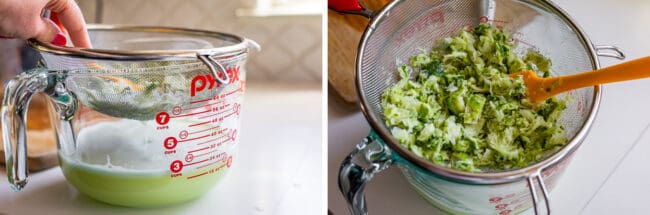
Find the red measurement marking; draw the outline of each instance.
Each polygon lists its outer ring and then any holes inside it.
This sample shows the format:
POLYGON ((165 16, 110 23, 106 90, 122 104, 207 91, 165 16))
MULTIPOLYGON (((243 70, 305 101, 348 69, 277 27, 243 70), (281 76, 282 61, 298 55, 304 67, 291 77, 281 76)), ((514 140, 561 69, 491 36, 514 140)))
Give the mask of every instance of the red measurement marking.
POLYGON ((222 113, 216 113, 214 114, 209 115, 205 116, 202 116, 197 119, 200 119, 209 118, 215 116, 216 116, 222 113))
MULTIPOLYGON (((199 149, 188 151, 188 153, 192 153, 200 151, 209 149, 211 147, 204 147, 199 149)), ((201 155, 196 155, 199 156, 201 155)))
POLYGON ((179 132, 179 138, 182 139, 186 139, 189 135, 189 134, 186 130, 182 130, 184 131, 179 132))
MULTIPOLYGON (((209 118, 215 116, 222 114, 228 111, 229 110, 223 110, 223 111, 208 115, 199 117, 199 119, 209 118)), ((220 107, 217 108, 219 109, 224 109, 229 106, 230 106, 230 104, 226 104, 220 107)))
POLYGON ((482 23, 489 21, 496 23, 501 23, 508 24, 511 22, 509 21, 494 19, 487 19, 487 17, 483 16, 479 18, 479 21, 482 23), (487 21, 482 21, 485 20, 487 21))
POLYGON ((199 169, 214 165, 215 164, 221 161, 214 161, 209 163, 196 167, 198 168, 195 169, 199 169))
POLYGON ((187 110, 193 110, 197 109, 206 108, 210 107, 212 104, 205 104, 207 105, 199 106, 195 107, 187 108, 187 110))
POLYGON ((219 107, 217 108, 221 109, 224 109, 230 106, 230 104, 225 104, 219 107))
POLYGON ((234 109, 233 107, 233 109, 225 110, 218 112, 215 114, 213 115, 218 115, 223 114, 234 109))
POLYGON ((231 136, 231 138, 234 142, 237 136, 237 130, 236 129, 232 131, 231 136))
POLYGON ((197 164, 208 161, 210 159, 203 159, 205 160, 201 160, 196 162, 185 164, 185 166, 189 166, 192 165, 197 164))
POLYGON ((214 100, 217 100, 216 103, 212 103, 213 105, 216 104, 227 102, 224 100, 218 100, 218 96, 216 96, 215 95, 214 100))
POLYGON ((237 115, 241 114, 240 113, 241 108, 241 104, 235 104, 235 106, 233 108, 237 115))
POLYGON ((201 102, 205 102, 209 101, 213 99, 213 97, 210 98, 200 100, 192 101, 190 101, 190 104, 201 103, 201 102))
POLYGON ((205 172, 195 175, 187 177, 187 179, 190 179, 202 176, 208 174, 207 170, 206 172, 205 172))
POLYGON ((185 140, 181 140, 178 142, 185 142, 195 140, 201 139, 207 137, 211 136, 208 134, 203 136, 187 139, 185 140))
POLYGON ((190 110, 204 108, 211 110, 213 105, 217 105, 223 102, 224 101, 219 101, 215 103, 209 103, 202 106, 195 107, 189 108, 187 109, 190 110))
MULTIPOLYGON (((215 96, 210 98, 197 101, 190 102, 189 104, 185 104, 189 107, 193 105, 193 104, 200 103, 213 100, 217 102, 213 103, 211 103, 205 104, 205 106, 218 104, 221 103, 226 102, 223 100, 221 100, 219 95, 217 95, 215 96)), ((202 107, 204 106, 199 106, 202 107)))
POLYGON ((160 125, 166 125, 169 121, 170 115, 166 112, 161 112, 156 115, 156 122, 160 125))
POLYGON ((226 162, 227 167, 230 167, 232 163, 232 156, 229 156, 226 162))
POLYGON ((206 110, 204 111, 198 112, 186 114, 184 115, 173 116, 172 118, 178 118, 182 117, 191 116, 204 113, 210 112, 210 110, 206 110))
POLYGON ((175 148, 178 142, 176 138, 172 137, 167 137, 164 141, 164 146, 166 149, 170 149, 170 150, 175 148))
POLYGON ((522 40, 518 38, 514 38, 515 40, 524 44, 528 46, 536 49, 536 46, 522 40))
POLYGON ((185 161, 187 162, 191 162, 194 158, 194 155, 192 154, 187 154, 185 157, 185 161))
POLYGON ((177 160, 173 161, 170 165, 170 171, 174 173, 177 173, 181 171, 184 165, 183 164, 180 160, 177 160))
POLYGON ((213 127, 197 131, 191 132, 188 134, 193 134, 202 132, 210 130, 217 128, 219 128, 219 126, 214 126, 216 127, 213 127))
POLYGON ((232 95, 233 94, 239 92, 243 92, 243 90, 240 84, 240 87, 234 90, 224 94, 225 96, 222 96, 222 98, 226 96, 232 95))
POLYGON ((199 143, 196 145, 200 145, 215 141, 221 138, 222 137, 216 137, 218 138, 211 139, 204 142, 199 143))
POLYGON ((224 118, 230 117, 231 116, 235 114, 239 115, 238 114, 238 112, 234 111, 224 116, 224 118))
POLYGON ((419 19, 411 25, 408 25, 408 27, 401 31, 397 38, 397 43, 398 45, 402 44, 412 37, 418 32, 422 32, 426 28, 436 25, 440 24, 445 23, 445 12, 442 10, 433 10, 423 17, 424 18, 419 19))
POLYGON ((521 200, 520 199, 516 199, 512 201, 511 200, 510 205, 515 205, 521 202, 521 200))
POLYGON ((490 199, 489 197, 489 202, 492 203, 498 203, 504 198, 500 197, 491 197, 490 199))
MULTIPOLYGON (((234 140, 230 138, 226 138, 228 139, 225 139, 218 143, 217 145, 220 146, 224 143, 228 142, 229 141, 234 140)), ((228 137, 229 136, 225 135, 218 138, 228 137)))
POLYGON ((525 205, 523 204, 517 204, 519 205, 515 206, 514 210, 517 210, 523 207, 525 205))
POLYGON ((195 124, 189 125, 189 127, 192 127, 206 124, 212 122, 210 120, 208 121, 195 124))
POLYGON ((179 115, 182 111, 182 107, 180 106, 175 106, 174 108, 173 106, 172 113, 175 115, 179 115))
POLYGON ((195 157, 198 157, 211 154, 216 152, 219 150, 217 149, 209 151, 208 152, 196 155, 195 157))
POLYGON ((508 204, 498 204, 500 205, 496 205, 495 208, 497 210, 503 210, 507 208, 508 204))

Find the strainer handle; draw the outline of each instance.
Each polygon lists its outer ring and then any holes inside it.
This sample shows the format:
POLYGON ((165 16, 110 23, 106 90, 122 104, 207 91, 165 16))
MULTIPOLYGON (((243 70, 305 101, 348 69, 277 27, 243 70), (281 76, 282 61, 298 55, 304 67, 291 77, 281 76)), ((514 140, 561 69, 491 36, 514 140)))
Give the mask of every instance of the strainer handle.
POLYGON ((550 204, 548 196, 548 191, 544 182, 541 176, 541 171, 528 177, 527 180, 528 186, 532 197, 533 203, 533 208, 536 215, 540 214, 539 210, 538 199, 539 199, 537 193, 536 188, 536 184, 533 182, 536 180, 541 188, 546 208, 547 213, 545 214, 551 214, 550 204))
POLYGON ((595 45, 596 53, 599 56, 617 58, 615 59, 623 60, 627 57, 625 55, 618 47, 611 45, 595 45))
POLYGON ((362 140, 343 161, 339 171, 339 188, 346 200, 351 214, 356 215, 364 215, 368 214, 365 200, 364 191, 366 185, 372 178, 375 174, 384 170, 391 166, 394 161, 391 151, 387 146, 380 141, 374 132, 370 132, 372 133, 362 140))
POLYGON ((228 84, 230 81, 230 77, 229 77, 225 68, 222 64, 219 63, 210 57, 209 55, 197 54, 197 58, 203 62, 209 69, 214 80, 223 85, 228 84), (220 72, 223 75, 219 75, 220 72))
POLYGON ((371 18, 373 18, 374 11, 368 9, 364 7, 362 3, 358 0, 328 0, 328 9, 339 13, 346 14, 360 15, 370 19, 371 18))
POLYGON ((33 95, 37 93, 42 92, 47 88, 48 84, 47 74, 43 73, 34 73, 30 74, 24 73, 19 75, 7 83, 5 87, 2 105, 2 123, 3 139, 5 155, 5 162, 8 180, 11 187, 14 191, 18 191, 22 189, 27 182, 28 177, 26 135, 26 120, 29 103, 33 95))

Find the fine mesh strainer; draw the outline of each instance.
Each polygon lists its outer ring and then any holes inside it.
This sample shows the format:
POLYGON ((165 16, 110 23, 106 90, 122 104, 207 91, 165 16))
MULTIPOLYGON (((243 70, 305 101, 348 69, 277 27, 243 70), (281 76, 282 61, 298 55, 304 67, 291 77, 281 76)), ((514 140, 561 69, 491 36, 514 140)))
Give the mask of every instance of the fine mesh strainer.
POLYGON ((75 92, 81 103, 97 111, 111 116, 141 120, 151 119, 160 109, 168 109, 181 101, 183 97, 190 94, 192 79, 198 75, 209 72, 211 78, 219 84, 230 83, 228 71, 224 66, 232 65, 244 59, 250 48, 259 49, 258 45, 251 41, 231 34, 174 28, 144 27, 124 27, 95 25, 88 28, 89 37, 93 43, 93 49, 89 50, 61 47, 30 40, 31 45, 42 53, 45 66, 48 70, 65 71, 68 75, 68 90, 75 92))
POLYGON ((381 95, 384 90, 399 81, 396 66, 409 61, 409 57, 431 49, 436 40, 454 35, 463 28, 470 28, 482 22, 488 22, 511 33, 516 47, 515 52, 521 55, 529 49, 535 50, 551 59, 553 75, 565 75, 582 71, 590 71, 599 68, 597 55, 624 58, 623 54, 614 46, 594 46, 583 32, 566 13, 549 1, 541 0, 432 0, 393 1, 377 12, 366 9, 360 3, 350 0, 329 0, 330 9, 343 13, 362 15, 372 19, 362 37, 358 50, 356 72, 356 88, 365 116, 374 131, 342 162, 339 178, 339 186, 350 205, 353 214, 367 214, 363 194, 363 188, 373 175, 391 165, 397 165, 416 190, 427 200, 441 209, 452 213, 471 214, 504 214, 520 212, 534 205, 537 214, 537 194, 535 180, 539 186, 546 201, 547 212, 550 213, 547 188, 544 181, 551 187, 570 156, 580 145, 586 135, 597 112, 601 93, 599 86, 575 90, 558 96, 570 98, 562 119, 569 142, 563 148, 539 162, 520 169, 470 173, 439 166, 412 153, 392 137, 382 118, 381 95), (607 53, 596 52, 605 49, 612 51, 607 53))

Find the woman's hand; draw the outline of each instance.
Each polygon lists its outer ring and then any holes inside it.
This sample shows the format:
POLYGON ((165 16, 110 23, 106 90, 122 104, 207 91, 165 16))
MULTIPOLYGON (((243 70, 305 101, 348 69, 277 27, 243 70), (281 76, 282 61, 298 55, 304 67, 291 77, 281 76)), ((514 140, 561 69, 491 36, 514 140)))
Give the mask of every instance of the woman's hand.
POLYGON ((75 47, 90 48, 90 41, 86 29, 86 25, 81 12, 74 0, 2 0, 0 3, 0 36, 9 38, 28 39, 33 38, 42 42, 54 42, 56 43, 65 42, 64 34, 52 20, 42 17, 43 10, 48 9, 52 12, 57 14, 62 24, 68 32, 75 47))

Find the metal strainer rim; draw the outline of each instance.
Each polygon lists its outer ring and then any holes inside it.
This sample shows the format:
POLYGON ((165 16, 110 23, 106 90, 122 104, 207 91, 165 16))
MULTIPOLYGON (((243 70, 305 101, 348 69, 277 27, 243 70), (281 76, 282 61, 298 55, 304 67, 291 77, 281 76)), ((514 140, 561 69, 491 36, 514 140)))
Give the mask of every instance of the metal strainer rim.
MULTIPOLYGON (((372 18, 361 38, 357 52, 355 80, 357 94, 360 100, 361 109, 365 116, 371 127, 379 136, 383 140, 395 151, 403 158, 413 163, 417 166, 444 178, 455 181, 472 184, 500 184, 513 182, 528 178, 534 175, 539 175, 541 171, 556 164, 570 156, 581 144, 592 125, 599 108, 601 97, 600 85, 594 86, 593 101, 586 119, 583 125, 569 141, 565 146, 543 160, 523 168, 504 171, 492 172, 483 172, 475 173, 456 170, 438 165, 416 155, 396 141, 385 127, 381 119, 374 116, 369 110, 369 102, 365 94, 362 90, 361 73, 362 69, 361 64, 366 43, 372 34, 374 30, 388 15, 393 8, 400 4, 406 2, 403 0, 396 0, 389 3, 378 12, 374 13, 372 18)), ((596 51, 591 41, 581 27, 563 10, 555 4, 547 0, 518 0, 516 1, 532 4, 544 6, 549 9, 575 31, 582 44, 587 48, 590 54, 590 59, 593 68, 599 69, 600 66, 596 51)))
POLYGON ((142 50, 132 51, 118 50, 96 49, 90 49, 58 46, 42 42, 32 39, 28 41, 29 45, 33 48, 39 51, 60 55, 90 59, 117 60, 167 60, 178 59, 197 58, 197 55, 218 56, 232 55, 248 51, 251 46, 257 50, 260 46, 251 40, 235 35, 221 32, 172 27, 144 26, 110 25, 105 25, 91 24, 86 28, 90 31, 107 31, 114 30, 136 32, 145 32, 176 33, 189 35, 213 37, 223 39, 227 41, 234 42, 235 44, 226 46, 207 49, 169 50, 142 50))

